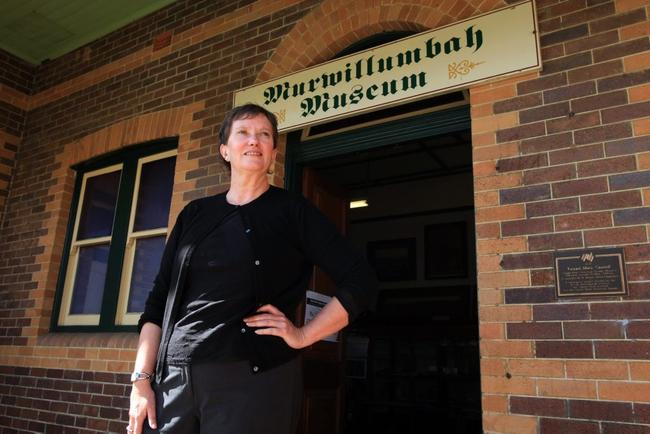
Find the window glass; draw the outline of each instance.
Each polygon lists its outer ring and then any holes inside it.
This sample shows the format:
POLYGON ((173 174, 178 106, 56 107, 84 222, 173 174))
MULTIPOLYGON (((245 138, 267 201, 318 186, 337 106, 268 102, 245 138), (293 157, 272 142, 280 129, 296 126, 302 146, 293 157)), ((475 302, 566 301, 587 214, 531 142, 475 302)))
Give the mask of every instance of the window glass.
POLYGON ((137 240, 135 251, 128 304, 127 313, 143 312, 146 299, 151 289, 159 267, 166 240, 166 236, 157 236, 137 240))
POLYGON ((70 314, 99 314, 101 310, 109 251, 109 244, 89 246, 79 248, 79 254, 70 309, 70 314))
POLYGON ((81 240, 111 235, 121 171, 118 170, 89 178, 87 178, 81 215, 78 228, 77 240, 81 240))
POLYGON ((169 212, 174 178, 175 157, 171 157, 153 161, 142 165, 138 198, 133 231, 138 231, 166 227, 168 223, 169 212))
POLYGON ((136 325, 157 274, 166 242, 176 159, 176 151, 171 140, 127 149, 75 166, 78 172, 73 201, 75 205, 70 214, 74 217, 64 251, 67 260, 63 262, 57 285, 57 300, 54 327, 63 330, 73 326, 83 331, 113 331, 136 325))

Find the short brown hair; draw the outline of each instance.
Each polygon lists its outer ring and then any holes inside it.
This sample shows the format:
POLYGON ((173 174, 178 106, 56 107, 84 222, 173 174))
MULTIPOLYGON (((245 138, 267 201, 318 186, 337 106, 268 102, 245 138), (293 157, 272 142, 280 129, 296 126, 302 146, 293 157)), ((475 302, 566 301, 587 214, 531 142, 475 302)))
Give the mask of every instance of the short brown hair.
MULTIPOLYGON (((278 140, 278 124, 276 116, 271 112, 267 110, 263 107, 252 103, 248 103, 243 105, 232 108, 226 115, 221 125, 219 132, 219 145, 226 144, 231 132, 232 125, 234 121, 247 118, 254 117, 258 115, 264 115, 268 120, 272 127, 273 147, 276 148, 278 140)), ((225 165, 230 169, 230 163, 221 157, 225 165)))

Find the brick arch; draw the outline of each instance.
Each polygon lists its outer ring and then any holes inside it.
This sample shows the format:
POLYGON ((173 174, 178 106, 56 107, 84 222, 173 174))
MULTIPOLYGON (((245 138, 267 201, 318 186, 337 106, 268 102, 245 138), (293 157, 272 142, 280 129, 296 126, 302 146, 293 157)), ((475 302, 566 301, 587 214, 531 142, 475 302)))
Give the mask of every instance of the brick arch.
POLYGON ((350 2, 346 0, 328 0, 310 12, 285 36, 273 54, 260 71, 257 78, 258 82, 264 81, 330 60, 334 55, 353 43, 380 32, 404 30, 421 31, 446 25, 506 5, 505 0, 373 0, 361 2, 350 2))
MULTIPOLYGON (((310 12, 284 37, 272 55, 259 72, 256 81, 261 82, 306 68, 326 61, 348 46, 363 39, 384 31, 422 31, 446 25, 479 14, 507 5, 505 0, 369 0, 354 2, 346 0, 325 0, 321 5, 310 12)), ((275 165, 275 173, 271 181, 274 185, 282 185, 284 181, 284 160, 286 141, 286 136, 282 135, 280 142, 278 160, 275 165)))
POLYGON ((193 187, 193 181, 184 181, 187 172, 198 167, 198 160, 189 160, 188 155, 190 151, 199 147, 199 141, 190 137, 192 131, 200 129, 202 122, 194 119, 196 113, 204 109, 204 101, 189 105, 145 114, 115 123, 74 141, 67 143, 54 159, 56 168, 52 175, 52 183, 46 196, 52 199, 47 203, 45 211, 50 215, 44 222, 38 242, 39 253, 35 262, 40 268, 33 277, 37 285, 28 298, 37 301, 27 316, 31 319, 31 324, 23 328, 22 336, 31 340, 30 346, 38 342, 33 341, 48 332, 52 313, 52 308, 69 218, 75 180, 75 174, 71 167, 72 165, 133 145, 153 140, 175 136, 179 138, 177 158, 169 221, 172 225, 183 204, 183 192, 193 187))

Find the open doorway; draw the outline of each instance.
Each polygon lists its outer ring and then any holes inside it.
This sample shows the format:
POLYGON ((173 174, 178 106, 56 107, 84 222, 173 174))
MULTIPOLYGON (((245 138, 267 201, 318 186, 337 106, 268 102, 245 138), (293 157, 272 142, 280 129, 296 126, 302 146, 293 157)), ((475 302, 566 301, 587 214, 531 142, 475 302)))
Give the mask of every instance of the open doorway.
POLYGON ((401 140, 397 134, 392 143, 321 158, 313 158, 302 166, 346 194, 356 207, 347 210, 346 235, 367 258, 376 270, 380 285, 376 311, 362 316, 348 328, 342 346, 342 398, 337 413, 341 432, 348 434, 370 432, 378 434, 465 433, 481 433, 480 388, 472 167, 470 130, 465 128, 439 134, 401 140))

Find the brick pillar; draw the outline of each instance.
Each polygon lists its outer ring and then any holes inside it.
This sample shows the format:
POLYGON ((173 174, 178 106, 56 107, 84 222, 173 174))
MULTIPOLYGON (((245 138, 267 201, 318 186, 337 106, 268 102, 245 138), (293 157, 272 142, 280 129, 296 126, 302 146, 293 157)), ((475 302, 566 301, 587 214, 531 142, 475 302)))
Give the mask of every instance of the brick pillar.
POLYGON ((485 432, 532 433, 584 432, 592 433, 647 432, 650 428, 650 251, 648 232, 650 221, 650 172, 648 163, 650 152, 650 73, 647 1, 581 2, 549 0, 537 2, 543 61, 543 72, 522 75, 471 88, 477 243, 481 361, 484 422, 485 432), (553 255, 556 250, 620 245, 625 250, 629 297, 595 297, 558 300, 555 295, 553 255))

